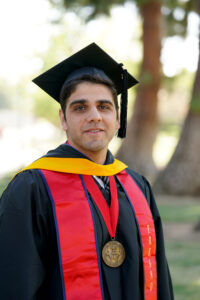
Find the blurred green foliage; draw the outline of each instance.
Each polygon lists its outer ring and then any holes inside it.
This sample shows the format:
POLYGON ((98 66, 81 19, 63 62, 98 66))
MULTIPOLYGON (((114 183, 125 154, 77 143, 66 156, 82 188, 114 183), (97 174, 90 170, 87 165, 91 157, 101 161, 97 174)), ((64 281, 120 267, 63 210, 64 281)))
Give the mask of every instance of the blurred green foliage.
POLYGON ((0 92, 0 109, 4 108, 8 108, 9 106, 9 102, 7 98, 7 97, 4 92, 0 92))
POLYGON ((191 111, 196 113, 200 113, 200 92, 196 94, 192 99, 190 105, 191 111))
POLYGON ((175 36, 173 35, 185 36, 187 32, 188 17, 191 12, 196 12, 197 10, 197 1, 195 0, 163 0, 163 5, 162 12, 165 18, 165 24, 166 22, 165 31, 165 36, 175 36))
POLYGON ((12 103, 11 99, 14 93, 14 89, 10 88, 9 84, 8 84, 4 78, 0 78, 0 109, 4 109, 9 108, 12 106, 12 103))
POLYGON ((199 242, 191 242, 186 240, 184 241, 177 241, 179 242, 171 241, 166 241, 166 251, 169 265, 171 273, 174 290, 176 300, 200 300, 200 255, 199 257, 200 250, 200 246, 199 242))
POLYGON ((4 190, 7 186, 10 181, 16 172, 12 172, 14 173, 9 173, 4 176, 4 177, 0 179, 0 196, 1 196, 4 190))
POLYGON ((49 96, 42 91, 38 91, 35 96, 34 107, 34 114, 39 117, 42 117, 54 124, 54 125, 59 126, 60 122, 59 121, 58 112, 59 108, 59 104, 55 101, 49 96))
POLYGON ((175 76, 169 77, 163 75, 162 78, 162 86, 168 90, 168 92, 176 90, 187 91, 185 92, 191 91, 193 86, 194 82, 195 73, 192 73, 184 69, 182 71, 175 76))
POLYGON ((99 15, 104 14, 109 15, 110 9, 114 6, 119 5, 123 5, 128 2, 132 2, 136 4, 140 9, 148 3, 152 3, 157 1, 162 4, 162 13, 165 19, 166 25, 163 32, 165 36, 172 36, 174 35, 185 36, 187 32, 188 16, 190 12, 197 12, 197 0, 128 0, 109 0, 111 1, 103 0, 49 0, 53 5, 62 10, 64 8, 73 10, 83 17, 85 16, 85 20, 87 21, 92 19, 99 15), (83 12, 84 9, 85 15, 83 12))
POLYGON ((150 72, 146 71, 145 71, 141 74, 140 79, 141 81, 144 85, 149 86, 147 85, 151 86, 152 85, 154 80, 153 76, 150 72))
POLYGON ((174 137, 178 139, 180 135, 181 129, 180 124, 173 123, 169 122, 165 123, 161 123, 160 125, 159 132, 161 134, 165 134, 163 135, 174 137))

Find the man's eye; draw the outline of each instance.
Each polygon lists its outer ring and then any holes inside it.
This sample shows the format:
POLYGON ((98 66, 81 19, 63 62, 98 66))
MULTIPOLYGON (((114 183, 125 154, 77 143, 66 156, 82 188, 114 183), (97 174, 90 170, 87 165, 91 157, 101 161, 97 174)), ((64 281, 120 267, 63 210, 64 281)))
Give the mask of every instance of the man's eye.
POLYGON ((80 106, 77 106, 73 109, 76 111, 83 111, 87 108, 83 105, 78 105, 80 106))
POLYGON ((103 105, 103 104, 98 107, 102 110, 108 110, 109 109, 109 105, 103 105))

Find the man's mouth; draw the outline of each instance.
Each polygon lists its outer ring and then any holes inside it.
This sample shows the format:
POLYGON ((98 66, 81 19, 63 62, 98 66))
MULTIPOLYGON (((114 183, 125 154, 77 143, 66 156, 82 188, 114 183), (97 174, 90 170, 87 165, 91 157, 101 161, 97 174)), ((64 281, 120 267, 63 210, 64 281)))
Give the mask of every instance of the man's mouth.
POLYGON ((89 129, 84 132, 87 133, 96 134, 104 131, 104 130, 100 128, 97 128, 93 129, 89 129))

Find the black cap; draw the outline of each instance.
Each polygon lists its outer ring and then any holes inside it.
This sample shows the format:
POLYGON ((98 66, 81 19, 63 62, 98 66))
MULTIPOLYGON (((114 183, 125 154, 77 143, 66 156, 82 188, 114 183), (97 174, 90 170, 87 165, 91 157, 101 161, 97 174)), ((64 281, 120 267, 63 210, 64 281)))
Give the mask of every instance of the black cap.
POLYGON ((125 137, 126 133, 126 126, 127 104, 127 89, 133 86, 139 82, 132 76, 123 68, 123 64, 118 63, 97 45, 94 42, 63 61, 42 74, 34 79, 32 81, 36 84, 47 93, 57 101, 60 102, 60 93, 64 83, 68 82, 83 74, 91 74, 91 69, 93 73, 98 72, 99 75, 103 74, 110 78, 114 84, 118 94, 122 94, 121 105, 120 124, 120 128, 118 134, 119 137, 125 137))

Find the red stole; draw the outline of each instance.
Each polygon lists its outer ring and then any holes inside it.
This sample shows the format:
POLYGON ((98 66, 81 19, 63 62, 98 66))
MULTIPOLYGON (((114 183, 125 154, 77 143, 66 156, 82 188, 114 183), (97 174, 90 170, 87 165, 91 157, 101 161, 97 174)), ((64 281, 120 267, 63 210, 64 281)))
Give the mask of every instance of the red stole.
MULTIPOLYGON (((46 170, 42 170, 53 206, 58 236, 58 247, 60 250, 60 259, 62 264, 64 292, 64 299, 71 300, 104 300, 103 289, 101 279, 101 264, 96 244, 97 242, 93 220, 92 211, 88 199, 88 195, 82 177, 76 174, 62 173, 46 170)), ((145 300, 157 300, 157 287, 156 254, 156 241, 154 223, 148 204, 143 194, 134 181, 131 176, 123 171, 116 175, 122 185, 133 209, 139 228, 141 239, 141 244, 143 251, 144 279, 144 290, 145 300)))

